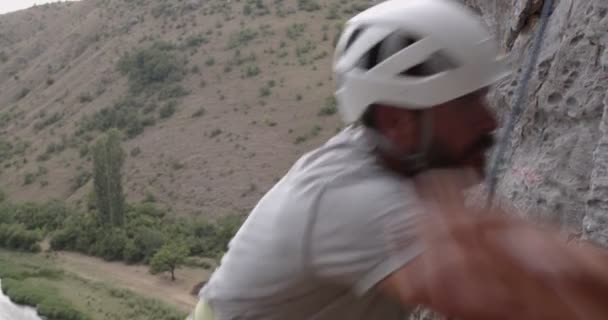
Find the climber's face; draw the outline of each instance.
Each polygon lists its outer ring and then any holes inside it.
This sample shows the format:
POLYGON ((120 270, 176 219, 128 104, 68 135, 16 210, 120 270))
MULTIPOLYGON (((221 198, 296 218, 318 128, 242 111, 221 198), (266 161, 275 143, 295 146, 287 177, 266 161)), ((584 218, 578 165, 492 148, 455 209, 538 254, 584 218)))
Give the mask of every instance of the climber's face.
MULTIPOLYGON (((474 169, 483 177, 484 172, 486 151, 493 145, 493 132, 498 126, 494 115, 488 107, 486 101, 487 89, 483 89, 427 110, 431 119, 432 144, 427 154, 427 162, 431 168, 439 168, 470 167, 474 169)), ((422 130, 421 113, 401 108, 397 108, 385 105, 377 105, 375 111, 375 122, 378 129, 385 136, 397 147, 399 153, 404 155, 416 153, 420 150, 420 135, 422 130)), ((401 162, 397 159, 392 159, 392 166, 398 170, 406 164, 401 162)))
POLYGON ((437 162, 439 166, 450 166, 471 167, 483 176, 486 160, 486 153, 494 142, 492 133, 497 129, 497 122, 493 113, 489 108, 486 101, 487 89, 483 89, 451 101, 431 109, 433 128, 433 146, 431 152, 431 161, 437 162))

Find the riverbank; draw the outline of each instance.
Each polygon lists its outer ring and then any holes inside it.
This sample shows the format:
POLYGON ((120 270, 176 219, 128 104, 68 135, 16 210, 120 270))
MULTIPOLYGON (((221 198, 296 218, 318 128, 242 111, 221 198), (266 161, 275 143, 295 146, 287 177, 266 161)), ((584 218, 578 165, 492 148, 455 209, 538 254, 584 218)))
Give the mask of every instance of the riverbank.
POLYGON ((42 320, 38 315, 35 309, 29 306, 17 305, 6 296, 2 290, 2 283, 0 278, 0 319, 23 320, 42 320))
MULTIPOLYGON (((204 280, 208 272, 201 269, 187 268, 178 274, 178 281, 172 283, 163 277, 148 275, 144 267, 129 266, 118 263, 109 263, 99 259, 71 253, 48 253, 30 254, 0 250, 0 277, 9 280, 3 283, 12 293, 22 303, 33 305, 39 304, 39 300, 51 297, 53 301, 52 305, 71 310, 78 314, 82 314, 83 319, 99 320, 106 319, 131 319, 135 320, 162 319, 184 319, 195 303, 195 297, 189 294, 190 288, 198 281, 204 280), (11 283, 10 278, 21 278, 11 283)), ((73 319, 82 319, 75 315, 73 319)))

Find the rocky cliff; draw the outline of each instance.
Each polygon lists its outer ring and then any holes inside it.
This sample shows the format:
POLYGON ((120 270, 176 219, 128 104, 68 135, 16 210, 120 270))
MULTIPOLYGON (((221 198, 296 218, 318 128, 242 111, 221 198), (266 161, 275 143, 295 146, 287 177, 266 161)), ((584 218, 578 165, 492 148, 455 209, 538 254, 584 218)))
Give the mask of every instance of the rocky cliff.
MULTIPOLYGON (((606 92, 608 85, 608 51, 605 47, 608 43, 608 2, 601 0, 558 0, 554 3, 539 59, 530 82, 524 111, 512 134, 511 147, 507 154, 508 163, 504 168, 499 187, 499 194, 514 201, 522 211, 560 223, 574 235, 608 245, 608 215, 605 211, 608 206, 608 140, 607 132, 608 118, 606 92)), ((514 75, 498 85, 492 97, 492 102, 503 119, 513 106, 515 92, 532 46, 534 33, 537 28, 543 1, 539 0, 494 1, 480 0, 470 0, 469 4, 481 12, 496 35, 504 49, 510 53, 514 75)))
MULTIPOLYGON (((560 224, 574 238, 589 239, 608 247, 608 100, 605 95, 608 85, 608 17, 608 0, 555 0, 540 55, 530 82, 524 111, 517 121, 501 173, 496 196, 511 200, 522 212, 560 224)), ((521 76, 531 50, 535 32, 538 26, 543 0, 465 0, 465 2, 483 15, 485 21, 499 40, 502 48, 511 55, 513 75, 499 84, 491 95, 491 102, 502 120, 511 111, 521 76)), ((420 310, 412 319, 442 319, 428 310, 420 310)))

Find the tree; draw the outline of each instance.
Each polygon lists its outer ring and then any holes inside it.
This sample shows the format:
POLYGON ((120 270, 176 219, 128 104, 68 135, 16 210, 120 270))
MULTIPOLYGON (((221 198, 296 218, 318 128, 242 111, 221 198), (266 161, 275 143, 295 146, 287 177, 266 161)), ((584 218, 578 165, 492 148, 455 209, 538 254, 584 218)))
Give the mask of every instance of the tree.
POLYGON ((188 247, 182 242, 175 241, 167 244, 162 247, 155 253, 150 262, 150 274, 156 274, 167 271, 171 273, 171 280, 175 281, 175 269, 184 264, 189 252, 188 247))
POLYGON ((124 163, 125 154, 120 144, 121 140, 121 134, 117 129, 113 128, 97 140, 93 148, 93 173, 95 200, 99 224, 110 224, 116 226, 122 226, 124 222, 124 211, 125 201, 122 186, 122 167, 124 163))

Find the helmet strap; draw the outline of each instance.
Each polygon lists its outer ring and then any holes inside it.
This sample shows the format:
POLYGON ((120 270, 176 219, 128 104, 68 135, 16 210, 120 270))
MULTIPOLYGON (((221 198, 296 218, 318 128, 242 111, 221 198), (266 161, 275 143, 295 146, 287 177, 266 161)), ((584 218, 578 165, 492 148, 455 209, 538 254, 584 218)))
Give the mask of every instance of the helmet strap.
POLYGON ((374 141, 376 151, 379 151, 387 155, 396 160, 400 166, 399 170, 409 176, 412 176, 428 168, 429 168, 428 153, 430 149, 432 141, 433 124, 431 114, 426 110, 419 110, 421 111, 416 111, 419 118, 420 127, 419 128, 419 143, 416 152, 408 154, 399 151, 392 141, 391 141, 379 132, 375 130, 369 130, 373 141, 374 141))

